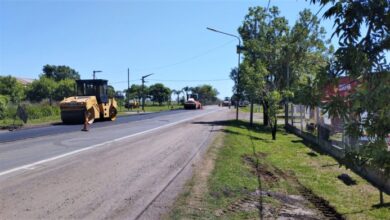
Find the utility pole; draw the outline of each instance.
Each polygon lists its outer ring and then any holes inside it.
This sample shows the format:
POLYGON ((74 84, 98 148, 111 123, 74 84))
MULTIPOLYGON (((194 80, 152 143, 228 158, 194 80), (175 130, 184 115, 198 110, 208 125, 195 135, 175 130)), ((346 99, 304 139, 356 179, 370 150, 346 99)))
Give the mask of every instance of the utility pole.
POLYGON ((103 71, 100 70, 93 70, 93 79, 97 78, 95 76, 97 75, 95 74, 103 71))
POLYGON ((235 102, 236 110, 236 120, 238 120, 239 113, 239 109, 240 93, 240 56, 242 50, 244 49, 242 45, 241 46, 241 41, 240 37, 229 33, 224 32, 211 28, 207 27, 208 30, 215 32, 233 37, 234 37, 238 40, 239 44, 237 45, 238 61, 237 71, 236 88, 236 104, 235 102))
POLYGON ((150 77, 148 76, 153 75, 153 73, 151 74, 147 74, 149 75, 142 76, 141 80, 142 82, 141 91, 142 89, 142 110, 144 113, 145 109, 144 111, 145 99, 144 88, 145 78, 150 77))
POLYGON ((127 71, 128 81, 128 86, 126 94, 127 100, 127 109, 129 112, 129 100, 130 102, 129 97, 129 73, 130 75, 129 71, 129 67, 127 71))
MULTIPOLYGON (((287 127, 288 123, 288 113, 289 109, 288 108, 289 100, 290 99, 286 98, 285 103, 285 127, 287 127)), ((290 78, 289 74, 290 76, 289 69, 289 64, 287 64, 286 75, 286 85, 288 90, 289 88, 289 76, 290 78)))

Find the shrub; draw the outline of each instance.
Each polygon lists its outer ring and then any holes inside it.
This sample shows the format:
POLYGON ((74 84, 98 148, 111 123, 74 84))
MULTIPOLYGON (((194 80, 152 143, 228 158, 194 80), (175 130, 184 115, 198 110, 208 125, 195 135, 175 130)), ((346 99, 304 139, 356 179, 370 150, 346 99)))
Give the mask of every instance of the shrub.
POLYGON ((6 114, 7 107, 9 100, 7 96, 1 95, 0 96, 0 120, 5 118, 6 114))

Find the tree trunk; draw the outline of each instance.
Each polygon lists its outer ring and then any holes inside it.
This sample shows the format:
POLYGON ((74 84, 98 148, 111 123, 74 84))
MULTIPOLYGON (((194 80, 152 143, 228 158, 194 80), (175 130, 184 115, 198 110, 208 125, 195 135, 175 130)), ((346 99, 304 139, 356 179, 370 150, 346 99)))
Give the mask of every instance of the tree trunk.
POLYGON ((272 129, 272 140, 276 140, 277 125, 277 118, 276 118, 273 124, 272 129))
POLYGON ((253 126, 253 118, 254 106, 254 102, 252 98, 250 105, 250 126, 253 126))
POLYGON ((285 105, 285 126, 289 125, 288 124, 288 102, 286 102, 285 105))
POLYGON ((378 190, 380 191, 380 205, 384 205, 383 191, 382 190, 378 190))
POLYGON ((262 101, 263 111, 263 124, 264 126, 268 126, 269 122, 268 111, 268 103, 266 101, 262 101))

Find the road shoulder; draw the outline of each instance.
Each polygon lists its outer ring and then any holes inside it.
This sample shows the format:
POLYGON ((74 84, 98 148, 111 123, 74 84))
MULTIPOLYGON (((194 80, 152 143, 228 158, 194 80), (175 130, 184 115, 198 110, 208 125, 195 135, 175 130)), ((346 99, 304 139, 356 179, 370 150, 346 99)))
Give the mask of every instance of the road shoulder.
POLYGON ((215 161, 217 157, 219 149, 223 146, 224 134, 219 130, 214 141, 210 146, 203 158, 197 165, 194 165, 193 175, 190 180, 187 181, 182 192, 178 197, 172 207, 169 213, 162 216, 162 219, 180 219, 184 216, 191 216, 196 217, 198 212, 201 212, 204 206, 204 198, 208 192, 208 180, 210 176, 211 176, 215 166, 215 161))
MULTIPOLYGON (((193 177, 186 185, 185 189, 165 219, 269 219, 387 219, 390 213, 387 205, 378 207, 379 195, 377 190, 363 179, 351 171, 339 166, 336 160, 304 143, 300 138, 279 129, 276 141, 271 140, 270 130, 261 126, 250 127, 246 121, 229 121, 223 130, 222 146, 212 146, 201 166, 197 168, 193 177), (347 179, 353 181, 348 183, 347 179)), ((385 204, 388 204, 390 197, 385 195, 385 204)))

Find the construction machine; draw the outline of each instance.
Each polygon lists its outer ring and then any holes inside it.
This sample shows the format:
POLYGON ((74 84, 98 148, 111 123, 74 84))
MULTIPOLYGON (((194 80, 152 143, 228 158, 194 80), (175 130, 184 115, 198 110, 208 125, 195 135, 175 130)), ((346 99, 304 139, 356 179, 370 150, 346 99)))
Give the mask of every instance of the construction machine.
POLYGON ((188 98, 187 96, 187 100, 184 104, 184 109, 200 109, 202 108, 202 104, 198 101, 198 95, 196 94, 191 94, 191 96, 190 94, 188 98))
POLYGON ((117 115, 117 101, 113 98, 109 98, 107 94, 107 80, 97 79, 92 79, 90 80, 76 80, 76 94, 77 95, 65 98, 60 102, 61 118, 63 122, 67 124, 84 123, 92 124, 95 119, 100 119, 115 120, 117 115))

